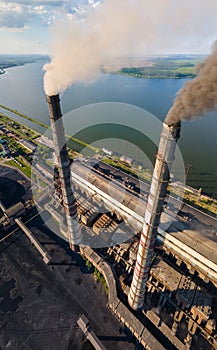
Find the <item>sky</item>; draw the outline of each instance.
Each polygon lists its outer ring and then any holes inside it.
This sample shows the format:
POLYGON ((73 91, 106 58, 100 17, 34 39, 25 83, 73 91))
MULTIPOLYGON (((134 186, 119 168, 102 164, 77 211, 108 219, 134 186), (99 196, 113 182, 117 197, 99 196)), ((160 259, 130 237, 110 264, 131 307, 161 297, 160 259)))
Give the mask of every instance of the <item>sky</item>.
POLYGON ((73 16, 82 17, 88 8, 97 6, 98 1, 92 0, 10 0, 0 1, 0 54, 26 54, 30 53, 49 54, 50 28, 54 22, 64 16, 73 16))
MULTIPOLYGON (((72 20, 77 17, 80 21, 85 21, 85 15, 90 9, 94 9, 100 6, 100 2, 110 0, 8 0, 0 1, 0 54, 49 54, 51 38, 51 28, 55 22, 66 17, 72 20)), ((173 0, 172 4, 174 8, 182 3, 181 16, 183 15, 185 9, 184 4, 190 3, 195 4, 195 17, 192 23, 195 24, 195 33, 192 27, 190 40, 185 31, 182 40, 174 41, 173 45, 164 46, 164 51, 154 52, 157 53, 209 53, 212 42, 217 38, 216 15, 217 11, 216 0, 201 0, 197 1, 193 0, 173 0), (197 30, 199 26, 201 30, 197 30), (197 8, 198 2, 200 4, 197 8)), ((140 0, 148 2, 160 1, 162 0, 140 0)), ((184 16, 183 18, 183 26, 185 25, 184 16)))

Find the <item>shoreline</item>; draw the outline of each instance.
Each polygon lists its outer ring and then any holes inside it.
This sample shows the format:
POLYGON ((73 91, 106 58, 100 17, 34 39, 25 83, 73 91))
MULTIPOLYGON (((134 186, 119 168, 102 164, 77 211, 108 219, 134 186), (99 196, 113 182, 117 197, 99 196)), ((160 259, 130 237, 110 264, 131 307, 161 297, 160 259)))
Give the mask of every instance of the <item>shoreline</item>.
POLYGON ((33 123, 42 127, 46 129, 49 127, 49 126, 37 120, 25 115, 21 113, 16 110, 10 108, 6 106, 0 104, 0 108, 4 109, 19 116, 19 117, 23 117, 22 118, 32 122, 33 123))
MULTIPOLYGON (((45 129, 45 131, 48 129, 50 129, 50 125, 45 124, 35 119, 21 113, 16 110, 10 108, 6 106, 0 104, 0 108, 1 108, 14 114, 17 115, 17 116, 29 121, 34 124, 39 126, 45 129)), ((72 141, 78 144, 83 147, 86 147, 94 152, 98 152, 100 150, 97 148, 89 145, 83 141, 76 138, 72 137, 69 135, 65 134, 65 136, 68 141, 72 141)), ((13 116, 9 116, 5 114, 4 116, 9 119, 16 120, 16 122, 24 125, 24 126, 29 128, 32 129, 32 127, 24 123, 23 123, 16 119, 15 118, 13 119, 13 116)), ((33 129, 34 130, 38 132, 38 133, 42 135, 42 134, 39 130, 33 129)), ((1 114, 1 110, 0 112, 1 114)))
MULTIPOLYGON (((188 188, 185 189, 185 193, 183 198, 183 202, 190 205, 200 211, 209 215, 210 213, 214 219, 217 215, 215 208, 213 208, 217 206, 213 203, 216 203, 217 201, 216 199, 207 195, 206 194, 206 193, 202 194, 200 198, 199 198, 198 191, 196 188, 191 187, 194 193, 191 193, 190 186, 188 190, 188 188), (209 209, 205 206, 200 205, 200 199, 203 201, 203 200, 207 201, 211 201, 214 206, 212 209, 209 209), (195 202, 194 198, 196 196, 197 200, 195 202)), ((72 138, 71 137, 72 140, 81 145, 85 147, 89 147, 93 151, 97 152, 101 150, 98 149, 94 149, 90 146, 86 144, 82 141, 72 138)), ((35 123, 34 119, 24 115, 16 111, 13 111, 13 113, 18 114, 16 115, 21 116, 25 119, 30 120, 37 125, 39 123, 45 126, 45 124, 38 122, 35 123)), ((23 122, 23 125, 31 130, 35 131, 39 134, 41 135, 43 134, 33 129, 24 123, 23 122)), ((13 117, 7 115, 3 115, 7 118, 14 121, 13 117)), ((5 106, 3 107, 7 110, 12 111, 11 109, 5 106)), ((22 125, 21 121, 18 121, 15 119, 18 124, 22 125)), ((1 105, 0 105, 1 108, 3 106, 1 105)), ((71 146, 70 149, 72 150, 71 146)))
POLYGON ((152 80, 159 79, 166 79, 170 80, 171 79, 175 80, 186 79, 192 79, 196 77, 196 75, 192 76, 178 76, 178 75, 173 77, 169 76, 152 76, 146 75, 146 76, 130 74, 126 73, 116 72, 112 72, 108 73, 111 74, 130 77, 137 79, 154 79, 152 80))
POLYGON ((12 63, 10 59, 8 63, 8 60, 11 55, 0 55, 0 76, 5 74, 6 72, 7 74, 7 70, 11 68, 16 68, 24 66, 28 64, 32 64, 36 63, 45 62, 49 59, 49 56, 45 55, 33 55, 29 54, 29 55, 20 56, 20 55, 15 56, 17 60, 13 62, 14 58, 13 54, 12 56, 13 58, 12 63), (5 56, 5 61, 4 58, 1 62, 1 56, 5 56))

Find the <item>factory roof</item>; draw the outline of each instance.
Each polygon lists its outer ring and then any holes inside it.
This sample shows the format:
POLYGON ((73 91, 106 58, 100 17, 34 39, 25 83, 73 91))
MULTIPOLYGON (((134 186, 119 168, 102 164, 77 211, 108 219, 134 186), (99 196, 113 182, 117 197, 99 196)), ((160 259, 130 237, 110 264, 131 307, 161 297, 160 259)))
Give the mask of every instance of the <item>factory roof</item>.
POLYGON ((167 287, 170 291, 177 290, 180 282, 181 276, 181 274, 164 262, 164 261, 156 259, 154 264, 150 271, 151 275, 155 277, 167 287))
POLYGON ((28 149, 33 152, 34 151, 35 151, 37 147, 36 146, 35 144, 30 141, 26 140, 23 140, 23 139, 19 141, 21 145, 22 145, 28 149))
POLYGON ((21 214, 24 210, 25 209, 23 204, 20 202, 17 203, 6 210, 6 215, 7 213, 8 217, 11 217, 17 215, 21 215, 21 214))

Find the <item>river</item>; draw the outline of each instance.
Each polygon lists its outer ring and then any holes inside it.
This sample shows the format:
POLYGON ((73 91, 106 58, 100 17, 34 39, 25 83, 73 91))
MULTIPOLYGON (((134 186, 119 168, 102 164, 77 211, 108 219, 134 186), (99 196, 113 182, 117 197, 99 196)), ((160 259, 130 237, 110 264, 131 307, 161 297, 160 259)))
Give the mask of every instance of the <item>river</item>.
MULTIPOLYGON (((186 79, 139 79, 131 77, 116 75, 110 75, 105 75, 91 85, 75 84, 64 93, 61 97, 61 104, 64 115, 65 114, 76 108, 95 103, 104 102, 118 102, 131 104, 148 110, 162 121, 169 109, 176 94, 186 81, 186 79)), ((213 112, 202 118, 182 123, 182 133, 179 144, 185 163, 190 165, 187 181, 188 185, 198 188, 202 188, 204 192, 217 198, 217 139, 216 135, 217 125, 217 112, 213 112)), ((48 110, 43 89, 43 71, 41 62, 13 68, 7 69, 6 73, 0 76, 0 104, 7 106, 40 121, 45 124, 49 124, 48 110)), ((22 118, 16 117, 19 120, 30 126, 42 131, 41 128, 22 118)), ((126 149, 127 154, 131 151, 126 149)), ((4 113, 10 115, 9 111, 4 113)))

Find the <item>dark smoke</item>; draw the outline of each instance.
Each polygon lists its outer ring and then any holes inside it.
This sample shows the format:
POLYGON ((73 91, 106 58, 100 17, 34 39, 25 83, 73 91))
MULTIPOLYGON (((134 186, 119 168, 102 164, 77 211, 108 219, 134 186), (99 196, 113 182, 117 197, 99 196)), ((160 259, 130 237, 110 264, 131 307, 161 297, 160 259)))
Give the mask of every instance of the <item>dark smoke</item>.
POLYGON ((186 83, 183 88, 179 91, 177 96, 172 107, 169 111, 166 118, 165 122, 170 125, 177 122, 181 120, 189 120, 196 117, 200 116, 213 109, 217 107, 217 40, 213 46, 213 51, 204 62, 199 66, 197 76, 196 78, 186 83))

